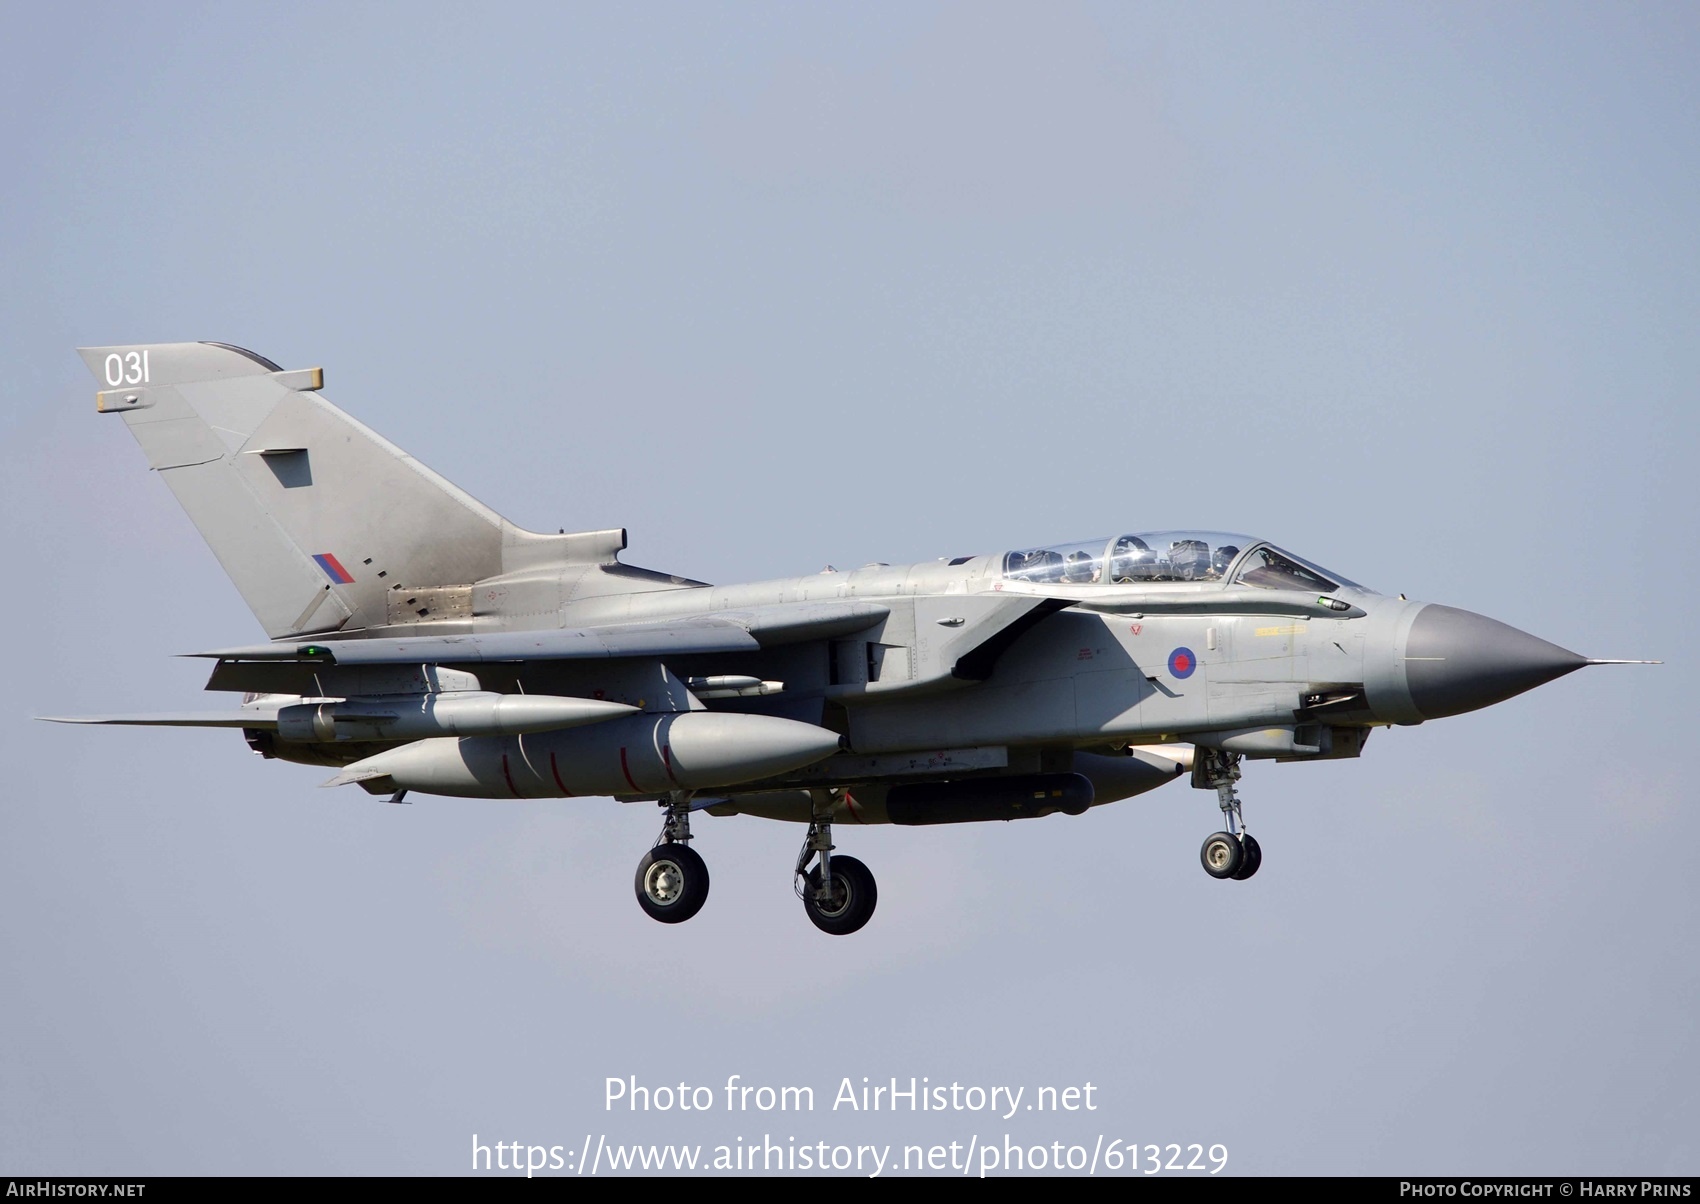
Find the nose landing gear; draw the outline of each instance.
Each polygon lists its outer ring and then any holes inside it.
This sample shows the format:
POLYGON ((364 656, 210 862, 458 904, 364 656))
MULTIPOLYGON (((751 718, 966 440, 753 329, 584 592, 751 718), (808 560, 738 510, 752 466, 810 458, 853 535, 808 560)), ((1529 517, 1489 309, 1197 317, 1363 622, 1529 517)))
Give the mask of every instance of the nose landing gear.
POLYGON ((1226 829, 1208 836, 1201 849, 1200 858, 1206 872, 1217 879, 1245 880, 1254 875, 1261 866, 1262 855, 1259 843, 1246 832, 1235 784, 1241 777, 1239 754, 1210 749, 1199 749, 1200 775, 1204 787, 1216 789, 1226 829))

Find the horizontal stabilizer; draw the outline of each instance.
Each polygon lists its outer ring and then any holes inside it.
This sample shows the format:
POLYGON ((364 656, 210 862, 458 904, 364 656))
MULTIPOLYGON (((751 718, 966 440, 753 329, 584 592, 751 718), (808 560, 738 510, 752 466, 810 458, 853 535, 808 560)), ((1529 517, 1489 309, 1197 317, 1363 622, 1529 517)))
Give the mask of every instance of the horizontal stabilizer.
POLYGON ((511 735, 556 730, 599 723, 633 714, 636 708, 620 703, 595 699, 538 695, 504 695, 481 691, 276 704, 234 711, 166 713, 46 718, 52 722, 125 725, 260 729, 277 731, 281 740, 303 743, 361 740, 391 742, 443 736, 511 735))
POLYGON ((40 721, 75 724, 224 728, 276 728, 278 707, 236 711, 148 713, 58 717, 49 716, 39 717, 40 721))

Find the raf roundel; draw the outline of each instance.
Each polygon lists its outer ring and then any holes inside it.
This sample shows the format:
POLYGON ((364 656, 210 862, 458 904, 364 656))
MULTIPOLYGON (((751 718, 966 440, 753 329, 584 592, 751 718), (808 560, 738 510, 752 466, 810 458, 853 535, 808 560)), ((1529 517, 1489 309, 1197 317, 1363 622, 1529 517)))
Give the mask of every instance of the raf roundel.
POLYGON ((1180 647, 1171 652, 1168 662, 1168 667, 1172 676, 1178 679, 1184 679, 1190 677, 1197 667, 1197 657, 1189 648, 1180 647))

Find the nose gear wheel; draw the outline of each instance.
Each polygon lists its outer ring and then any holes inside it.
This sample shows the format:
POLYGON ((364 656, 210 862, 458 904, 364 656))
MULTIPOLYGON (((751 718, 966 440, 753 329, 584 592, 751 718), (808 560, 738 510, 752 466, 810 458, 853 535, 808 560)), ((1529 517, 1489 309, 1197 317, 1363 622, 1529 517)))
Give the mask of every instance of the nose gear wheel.
POLYGON ((1213 877, 1220 879, 1233 878, 1242 865, 1243 853, 1239 840, 1229 832, 1217 832, 1208 837, 1202 846, 1200 856, 1205 871, 1213 877))
POLYGON ((1242 854, 1242 863, 1232 876, 1236 880, 1244 880, 1254 876, 1261 864, 1262 858, 1261 847, 1255 838, 1248 834, 1242 832, 1241 836, 1242 854))

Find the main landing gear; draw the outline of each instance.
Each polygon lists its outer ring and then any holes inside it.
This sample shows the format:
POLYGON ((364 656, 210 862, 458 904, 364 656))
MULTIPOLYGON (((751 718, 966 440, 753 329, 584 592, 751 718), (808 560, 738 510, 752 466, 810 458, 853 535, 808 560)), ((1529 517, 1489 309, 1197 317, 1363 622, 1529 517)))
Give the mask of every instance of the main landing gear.
POLYGON ((1262 855, 1259 843, 1245 831, 1241 805, 1234 785, 1241 777, 1239 754, 1216 750, 1199 749, 1201 776, 1205 785, 1217 791, 1219 806, 1224 815, 1226 830, 1212 834, 1203 844, 1200 855, 1204 870, 1214 878, 1244 880, 1254 875, 1261 865, 1262 855))
POLYGON ((834 935, 846 935, 861 929, 872 916, 877 902, 877 888, 873 875, 863 863, 851 856, 832 856, 831 827, 831 795, 817 791, 810 826, 795 867, 796 888, 810 920, 822 931, 834 935), (810 869, 808 864, 818 856, 818 862, 810 869))
MULTIPOLYGON (((850 856, 832 856, 831 821, 833 794, 824 791, 817 793, 809 830, 795 868, 797 890, 809 919, 823 932, 843 936, 861 929, 872 915, 878 900, 874 876, 862 862, 850 856)), ((639 904, 648 916, 663 923, 680 923, 698 914, 709 893, 709 874, 704 860, 689 847, 691 802, 689 793, 677 792, 663 802, 666 812, 660 838, 639 862, 633 886, 639 904)))
POLYGON ((680 923, 695 916, 706 901, 710 882, 706 864, 690 847, 690 800, 688 794, 674 794, 665 804, 667 811, 660 837, 656 844, 638 863, 634 886, 639 905, 650 917, 664 923, 680 923))

